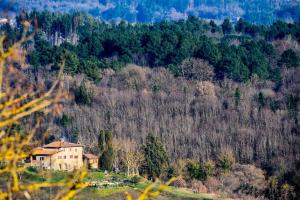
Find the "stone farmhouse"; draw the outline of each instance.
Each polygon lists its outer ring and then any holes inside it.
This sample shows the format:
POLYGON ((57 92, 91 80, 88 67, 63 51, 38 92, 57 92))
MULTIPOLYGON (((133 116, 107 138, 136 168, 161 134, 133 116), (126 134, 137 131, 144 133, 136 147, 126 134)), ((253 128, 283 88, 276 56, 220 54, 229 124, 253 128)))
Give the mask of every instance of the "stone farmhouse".
MULTIPOLYGON (((49 144, 34 149, 30 158, 30 165, 34 167, 43 168, 41 169, 61 170, 72 171, 72 170, 81 168, 83 166, 84 162, 83 150, 84 146, 80 144, 71 143, 63 141, 56 141, 49 144)), ((97 156, 89 154, 90 155, 87 159, 87 163, 94 162, 98 162, 97 156), (89 160, 90 157, 94 160, 89 160)), ((95 167, 95 165, 92 166, 95 167)))

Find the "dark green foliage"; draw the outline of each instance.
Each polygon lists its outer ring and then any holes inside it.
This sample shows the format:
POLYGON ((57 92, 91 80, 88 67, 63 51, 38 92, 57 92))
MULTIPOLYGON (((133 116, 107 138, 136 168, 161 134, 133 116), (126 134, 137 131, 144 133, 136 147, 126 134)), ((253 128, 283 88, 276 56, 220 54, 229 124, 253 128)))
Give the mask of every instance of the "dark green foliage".
POLYGON ((290 94, 288 97, 287 101, 287 105, 288 109, 293 111, 297 111, 298 107, 299 96, 298 98, 298 96, 294 94, 290 94))
POLYGON ((113 170, 114 154, 113 148, 111 144, 107 149, 102 155, 100 158, 100 166, 102 170, 106 170, 111 171, 113 170))
POLYGON ((221 54, 217 46, 218 45, 213 44, 211 41, 206 38, 205 37, 201 45, 200 46, 199 50, 197 51, 195 55, 200 58, 206 60, 208 60, 210 64, 215 65, 218 63, 221 58, 221 54))
POLYGON ((259 109, 263 108, 265 105, 265 101, 266 101, 262 92, 259 92, 258 97, 259 109))
POLYGON ((164 173, 168 181, 169 180, 172 178, 177 176, 179 174, 176 174, 174 166, 170 165, 165 169, 165 172, 164 173))
POLYGON ((79 132, 77 127, 75 127, 74 129, 73 127, 70 137, 70 141, 73 143, 77 143, 78 141, 79 132))
POLYGON ((152 91, 155 93, 159 92, 160 90, 160 86, 156 84, 155 83, 152 87, 152 91))
POLYGON ((54 135, 51 135, 45 138, 45 144, 48 144, 54 141, 56 140, 54 139, 56 139, 54 135))
POLYGON ((271 75, 271 81, 272 79, 275 83, 276 84, 274 89, 276 90, 274 91, 278 91, 282 85, 282 80, 281 71, 279 67, 276 68, 271 71, 270 77, 271 75))
POLYGON ((218 166, 222 169, 223 169, 224 172, 228 172, 232 167, 235 163, 235 158, 232 152, 233 151, 227 150, 226 150, 222 152, 221 153, 218 158, 218 166))
POLYGON ((243 63, 240 57, 237 53, 236 47, 232 47, 228 48, 223 52, 223 56, 221 61, 219 63, 217 69, 217 74, 219 77, 223 77, 226 75, 227 77, 237 81, 244 81, 248 80, 250 72, 246 65, 243 63))
POLYGON ((245 64, 246 65, 247 65, 252 75, 253 74, 257 74, 260 78, 265 79, 269 78, 269 66, 268 62, 265 57, 266 57, 263 52, 262 52, 258 43, 251 41, 253 42, 246 42, 241 46, 246 49, 247 53, 243 55, 243 60, 245 64))
POLYGON ((271 100, 273 101, 270 101, 270 107, 273 112, 276 112, 280 107, 280 102, 275 100, 271 100))
POLYGON ((295 67, 299 67, 300 65, 300 58, 296 53, 296 52, 291 49, 290 49, 286 50, 286 51, 282 53, 281 58, 279 61, 279 64, 282 66, 289 67, 287 68, 295 67))
POLYGON ((299 96, 296 94, 289 94, 287 98, 287 102, 286 102, 288 110, 289 110, 290 117, 295 119, 297 122, 298 108, 299 96))
POLYGON ((100 160, 99 164, 101 169, 111 171, 113 170, 114 154, 114 152, 112 144, 112 133, 108 131, 101 130, 98 137, 98 145, 100 152, 99 157, 100 155, 100 160))
POLYGON ((168 164, 168 157, 166 152, 162 144, 158 138, 152 134, 149 134, 146 138, 146 142, 144 146, 145 168, 146 172, 150 178, 153 178, 158 177, 162 174, 163 170, 168 164))
POLYGON ((171 64, 169 65, 167 66, 169 67, 167 67, 170 72, 176 77, 180 75, 180 72, 177 65, 171 64))
POLYGON ((98 81, 100 80, 100 69, 103 68, 103 64, 97 59, 95 57, 91 57, 93 58, 83 60, 79 68, 79 72, 86 74, 87 77, 92 80, 97 82, 98 81))
POLYGON ((64 71, 67 73, 74 74, 78 72, 78 68, 80 64, 80 62, 77 56, 74 52, 66 51, 63 56, 63 58, 65 62, 64 71))
POLYGON ((131 177, 130 182, 133 184, 139 184, 137 183, 141 182, 142 177, 140 176, 134 175, 136 176, 131 177))
POLYGON ((214 21, 212 19, 209 24, 210 24, 211 28, 211 32, 213 33, 217 32, 218 28, 218 27, 214 21))
POLYGON ((34 66, 40 66, 45 67, 46 65, 54 62, 53 57, 53 49, 48 41, 44 39, 44 37, 40 34, 38 34, 34 36, 35 42, 35 46, 34 44, 35 49, 32 53, 28 55, 29 61, 29 63, 33 65, 34 66))
POLYGON ((262 28, 253 24, 251 24, 245 21, 241 18, 236 24, 235 26, 235 30, 236 32, 246 34, 252 36, 250 37, 255 37, 261 34, 262 34, 263 30, 261 30, 262 28))
POLYGON ((202 180, 206 180, 207 176, 207 174, 204 166, 201 164, 197 162, 189 162, 187 165, 187 170, 191 179, 202 180))
MULTIPOLYGON (((298 24, 290 24, 283 22, 276 22, 269 27, 254 25, 240 19, 235 26, 235 31, 241 35, 235 34, 231 23, 229 19, 225 19, 221 26, 216 25, 213 21, 207 22, 191 16, 186 20, 157 22, 151 25, 145 24, 139 24, 133 25, 123 22, 118 25, 102 23, 88 16, 76 13, 72 14, 55 14, 47 12, 39 13, 34 11, 29 17, 35 17, 41 21, 41 28, 46 34, 39 32, 35 37, 35 49, 28 57, 30 63, 37 68, 53 64, 57 67, 64 57, 66 61, 65 71, 72 74, 77 73, 85 73, 88 79, 98 82, 101 78, 100 73, 103 68, 111 68, 118 71, 128 63, 134 63, 138 65, 146 65, 151 67, 164 66, 178 76, 178 65, 184 60, 193 57, 201 58, 207 61, 213 66, 217 80, 226 77, 241 82, 246 82, 253 74, 257 74, 261 79, 273 79, 276 83, 277 91, 281 84, 280 71, 271 66, 276 58, 276 52, 272 44, 264 40, 256 40, 265 37, 270 41, 290 35, 295 38, 300 38, 300 28, 298 24), (70 34, 74 26, 79 37, 78 45, 72 45, 65 42, 58 47, 51 46, 46 35, 52 35, 56 32, 60 32, 64 38, 70 34), (221 29, 226 35, 222 38, 206 37, 208 31, 215 32, 221 29), (232 42, 237 42, 241 45, 232 45, 232 42)), ((299 66, 299 58, 295 52, 289 50, 284 53, 278 63, 288 67, 299 66)), ((148 9, 143 5, 139 5, 138 9, 148 9)), ((6 28, 7 32, 12 31, 6 28)), ((138 15, 147 15, 141 13, 138 15)))
POLYGON ((75 98, 75 102, 78 104, 91 105, 92 101, 92 97, 90 93, 88 92, 84 83, 82 83, 74 92, 75 98))
POLYGON ((233 29, 233 28, 232 24, 228 18, 226 18, 223 23, 222 25, 222 29, 224 34, 228 34, 232 33, 233 29))
POLYGON ((65 114, 63 114, 59 121, 60 125, 64 126, 62 127, 66 127, 70 125, 71 125, 72 121, 72 118, 65 114))
POLYGON ((283 39, 289 33, 289 29, 288 24, 282 21, 278 21, 274 23, 273 23, 269 29, 266 34, 266 39, 269 40, 283 39))
POLYGON ((239 105, 241 97, 241 94, 239 88, 236 88, 234 95, 235 99, 235 106, 237 107, 239 105))

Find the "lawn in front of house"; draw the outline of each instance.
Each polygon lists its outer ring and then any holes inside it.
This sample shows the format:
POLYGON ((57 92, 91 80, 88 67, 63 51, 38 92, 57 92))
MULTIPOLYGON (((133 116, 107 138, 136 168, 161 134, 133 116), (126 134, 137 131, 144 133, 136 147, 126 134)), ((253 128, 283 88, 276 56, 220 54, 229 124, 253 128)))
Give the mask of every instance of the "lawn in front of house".
MULTIPOLYGON (((81 191, 74 199, 77 200, 91 200, 96 199, 111 200, 115 200, 124 199, 126 192, 130 193, 133 197, 135 199, 144 191, 146 187, 153 183, 145 179, 141 178, 140 182, 134 183, 130 183, 125 185, 107 186, 102 188, 92 187, 88 187, 81 191)), ((193 193, 190 189, 185 188, 168 187, 170 188, 157 197, 152 199, 159 200, 176 200, 207 199, 215 199, 215 195, 203 193, 193 193)), ((23 181, 28 183, 39 182, 43 182, 47 180, 51 182, 62 180, 68 176, 71 172, 57 171, 43 171, 40 173, 36 173, 39 171, 30 168, 24 172, 23 177, 23 181)), ((89 171, 87 176, 85 179, 86 182, 96 182, 100 183, 104 181, 108 181, 112 183, 122 180, 130 180, 130 178, 127 178, 125 174, 121 173, 111 173, 109 174, 102 171, 94 170, 96 171, 89 171)), ((50 191, 43 191, 48 193, 50 191)))

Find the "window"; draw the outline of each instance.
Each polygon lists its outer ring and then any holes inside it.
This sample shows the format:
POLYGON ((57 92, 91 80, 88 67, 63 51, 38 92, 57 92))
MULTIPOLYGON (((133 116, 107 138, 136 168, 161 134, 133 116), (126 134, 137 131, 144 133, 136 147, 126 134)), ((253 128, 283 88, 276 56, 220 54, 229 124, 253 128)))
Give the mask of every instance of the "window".
POLYGON ((36 156, 32 156, 32 160, 36 160, 36 156))
POLYGON ((64 159, 66 159, 66 155, 65 154, 64 159))
POLYGON ((40 160, 44 160, 44 157, 40 157, 40 160))
POLYGON ((73 155, 70 155, 71 160, 73 157, 73 155))
POLYGON ((76 156, 74 156, 75 159, 79 159, 78 158, 77 154, 76 156))

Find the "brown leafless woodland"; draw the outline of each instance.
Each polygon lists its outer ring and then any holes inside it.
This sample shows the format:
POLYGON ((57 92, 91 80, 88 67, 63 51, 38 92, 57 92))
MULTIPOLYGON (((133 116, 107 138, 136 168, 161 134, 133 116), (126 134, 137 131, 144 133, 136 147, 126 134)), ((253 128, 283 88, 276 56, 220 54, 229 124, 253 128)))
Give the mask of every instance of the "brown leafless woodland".
MULTIPOLYGON (((288 96, 299 93, 300 69, 283 70, 283 85, 278 92, 274 92, 274 83, 267 81, 261 81, 254 78, 246 84, 237 83, 227 79, 219 82, 214 81, 202 83, 175 77, 165 69, 157 68, 153 70, 132 65, 117 72, 103 72, 101 81, 97 85, 88 81, 82 76, 67 77, 65 84, 70 94, 84 81, 93 99, 92 105, 77 105, 74 101, 65 106, 64 113, 72 118, 72 124, 66 128, 58 127, 55 133, 58 137, 62 134, 71 135, 76 130, 79 134, 78 140, 86 145, 92 151, 97 152, 97 139, 99 131, 103 129, 111 131, 116 139, 129 140, 141 143, 145 140, 146 135, 151 132, 160 137, 166 148, 172 160, 189 158, 202 160, 215 159, 222 149, 231 149, 239 163, 255 163, 261 166, 282 166, 291 167, 300 157, 300 147, 299 126, 297 121, 300 112, 289 110, 287 104, 288 96), (259 104, 258 95, 261 91, 265 100, 263 107, 259 104), (272 110, 270 104, 275 101, 279 103, 278 109, 272 110), (236 100, 235 92, 238 88, 241 96, 236 100)), ((44 72, 40 74, 40 79, 51 78, 50 72, 44 72)))

